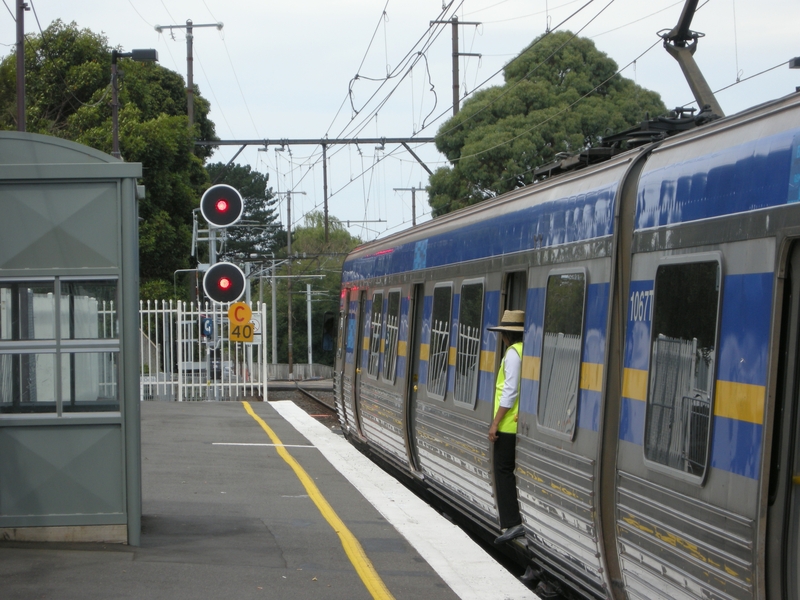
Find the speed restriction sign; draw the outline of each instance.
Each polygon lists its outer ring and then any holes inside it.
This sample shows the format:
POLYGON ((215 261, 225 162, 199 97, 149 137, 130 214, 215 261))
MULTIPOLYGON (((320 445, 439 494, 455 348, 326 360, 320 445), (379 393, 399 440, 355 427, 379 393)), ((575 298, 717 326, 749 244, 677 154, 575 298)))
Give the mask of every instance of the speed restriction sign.
POLYGON ((243 302, 239 302, 231 305, 228 311, 229 322, 229 335, 230 341, 238 342, 253 343, 254 329, 251 321, 252 312, 249 306, 243 302))

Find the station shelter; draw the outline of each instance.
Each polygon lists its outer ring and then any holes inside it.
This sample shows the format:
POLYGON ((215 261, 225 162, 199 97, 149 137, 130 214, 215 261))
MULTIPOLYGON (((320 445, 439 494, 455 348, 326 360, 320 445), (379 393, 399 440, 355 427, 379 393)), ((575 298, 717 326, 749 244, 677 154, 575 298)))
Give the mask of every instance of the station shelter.
POLYGON ((138 199, 145 191, 137 182, 142 173, 141 164, 125 162, 85 146, 54 137, 18 132, 0 132, 0 539, 27 541, 95 541, 139 544, 141 527, 141 479, 138 311, 138 199))

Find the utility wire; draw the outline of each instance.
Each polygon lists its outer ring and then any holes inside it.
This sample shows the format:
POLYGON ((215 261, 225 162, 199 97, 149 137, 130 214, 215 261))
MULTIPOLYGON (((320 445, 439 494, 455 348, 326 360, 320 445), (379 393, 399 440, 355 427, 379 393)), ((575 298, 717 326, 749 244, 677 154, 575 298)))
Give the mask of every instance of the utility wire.
MULTIPOLYGON (((364 64, 377 34, 389 3, 389 0, 387 0, 371 38, 357 71, 359 73, 364 64)), ((329 133, 331 128, 340 114, 341 110, 345 105, 349 97, 349 94, 344 98, 331 123, 326 130, 326 136, 329 133)))
MULTIPOLYGON (((558 52, 573 41, 576 37, 608 8, 616 0, 610 0, 606 6, 602 9, 583 26, 574 33, 571 38, 563 43, 546 58, 535 66, 513 85, 502 92, 479 110, 471 114, 458 124, 438 134, 444 135, 463 125, 467 122, 475 118, 519 86, 524 81, 558 52)), ((589 0, 585 4, 544 35, 530 44, 521 52, 516 56, 518 58, 537 45, 575 16, 585 8, 594 2, 594 0, 589 0)), ((487 83, 514 62, 515 58, 493 74, 473 90, 473 92, 487 83)), ((444 113, 437 118, 443 116, 444 113)))
MULTIPOLYGON (((111 89, 111 82, 105 86, 103 94, 97 102, 93 103, 88 103, 84 102, 76 96, 68 84, 64 75, 57 63, 53 61, 55 67, 55 71, 70 96, 82 106, 93 107, 101 105, 105 100, 111 89)), ((34 5, 33 0, 28 0, 34 15, 40 34, 41 46, 43 54, 48 58, 52 60, 51 56, 48 56, 49 52, 49 48, 34 5)))
POLYGON ((138 10, 132 0, 128 0, 128 2, 133 9, 139 17, 143 22, 148 25, 149 28, 153 29, 154 26, 148 22, 138 10))
POLYGON ((6 2, 6 0, 3 0, 3 3, 6 7, 13 20, 16 22, 16 15, 11 10, 6 2))

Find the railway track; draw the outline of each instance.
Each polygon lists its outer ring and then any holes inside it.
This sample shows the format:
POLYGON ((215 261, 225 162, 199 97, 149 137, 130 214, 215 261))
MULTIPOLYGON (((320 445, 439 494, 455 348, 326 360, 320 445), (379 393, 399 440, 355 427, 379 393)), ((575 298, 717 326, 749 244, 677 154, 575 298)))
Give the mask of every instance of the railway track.
POLYGON ((295 382, 289 385, 283 383, 269 391, 268 401, 291 400, 310 415, 329 426, 338 430, 338 424, 332 390, 316 387, 312 389, 305 388, 302 383, 295 382))

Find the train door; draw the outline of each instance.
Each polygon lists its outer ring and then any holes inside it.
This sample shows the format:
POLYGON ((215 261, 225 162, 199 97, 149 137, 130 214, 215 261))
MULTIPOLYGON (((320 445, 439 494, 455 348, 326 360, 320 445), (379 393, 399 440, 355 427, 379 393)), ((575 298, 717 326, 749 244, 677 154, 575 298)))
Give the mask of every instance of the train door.
POLYGON ((406 408, 406 445, 409 463, 414 472, 420 473, 416 444, 415 414, 419 389, 420 373, 420 342, 422 338, 424 291, 424 284, 414 284, 412 290, 409 306, 408 320, 409 324, 409 337, 407 345, 409 367, 407 374, 408 380, 406 389, 408 390, 406 408))
POLYGON ((784 286, 783 315, 781 321, 781 334, 775 410, 773 415, 772 446, 768 494, 768 518, 766 542, 767 596, 771 599, 797 600, 800 596, 800 410, 797 406, 800 402, 800 243, 795 243, 787 266, 784 286))
POLYGON ((359 435, 363 436, 360 411, 360 398, 361 382, 363 374, 367 371, 369 348, 364 348, 365 333, 364 332, 365 326, 369 327, 369 313, 367 312, 366 291, 359 292, 358 311, 358 321, 356 327, 357 334, 356 339, 355 365, 356 365, 353 390, 353 407, 355 424, 359 435))
MULTIPOLYGON (((496 318, 497 323, 501 319, 505 310, 525 310, 527 299, 527 273, 523 271, 506 273, 501 301, 500 309, 496 318)), ((495 375, 507 349, 503 342, 503 337, 498 333, 496 339, 495 375)), ((492 486, 496 503, 498 502, 498 493, 496 475, 493 469, 492 474, 492 486)), ((495 388, 493 382, 492 389, 491 407, 489 417, 489 423, 494 415, 494 398, 495 388)), ((494 444, 490 444, 492 456, 492 464, 494 464, 494 444)), ((526 350, 523 345, 523 356, 526 350)), ((526 315, 526 324, 528 319, 526 315)))
POLYGON ((352 289, 347 314, 346 353, 343 378, 342 391, 344 414, 344 421, 350 432, 361 435, 360 419, 358 409, 358 398, 362 365, 363 360, 362 355, 363 334, 362 327, 364 322, 363 313, 365 302, 365 292, 357 289, 352 289))

